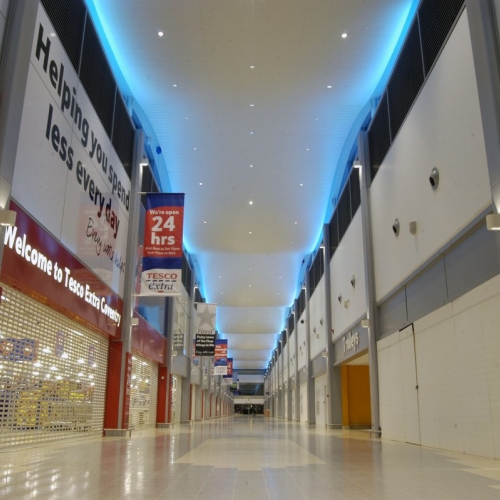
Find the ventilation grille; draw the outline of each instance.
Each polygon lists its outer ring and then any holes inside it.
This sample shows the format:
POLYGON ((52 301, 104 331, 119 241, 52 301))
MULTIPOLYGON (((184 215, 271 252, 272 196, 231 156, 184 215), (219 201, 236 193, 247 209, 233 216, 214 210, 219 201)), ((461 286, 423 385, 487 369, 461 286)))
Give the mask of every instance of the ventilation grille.
POLYGON ((312 296, 324 273, 323 249, 321 247, 317 253, 314 260, 312 265, 309 271, 309 278, 310 296, 312 296))
POLYGON ((338 221, 338 214, 336 209, 333 215, 328 226, 329 234, 330 258, 332 258, 339 244, 338 221))
POLYGON ((357 210, 361 204, 361 194, 359 172, 357 169, 352 169, 349 179, 349 187, 351 202, 351 218, 354 218, 355 214, 356 214, 357 210))
POLYGON ((289 336, 291 335, 294 329, 294 315, 292 314, 290 314, 288 318, 288 330, 289 336))
POLYGON ((464 0, 423 0, 419 8, 418 14, 420 26, 425 73, 429 73, 457 17, 461 10, 464 0))
POLYGON ((390 147, 408 114, 455 24, 463 8, 464 0, 422 0, 419 7, 387 86, 386 91, 382 97, 368 132, 371 180, 373 181, 390 147))
POLYGON ((393 136, 396 135, 418 94, 424 80, 424 73, 422 65, 422 61, 418 28, 418 23, 414 22, 409 32, 407 39, 388 85, 388 91, 389 107, 391 119, 391 131, 393 136))
MULTIPOLYGON (((120 95, 117 94, 113 127, 112 143, 129 177, 131 177, 134 142, 134 128, 123 100, 120 95)), ((154 177, 149 186, 147 191, 152 192, 156 192, 158 191, 153 189, 154 177)))
POLYGON ((370 167, 371 179, 374 179, 388 151, 391 144, 391 139, 387 98, 386 92, 381 99, 376 113, 373 119, 368 133, 370 160, 371 164, 370 167))
POLYGON ((346 232, 361 202, 361 198, 359 176, 358 170, 353 168, 350 173, 332 217, 328 226, 330 245, 330 259, 332 258, 342 238, 346 232))
POLYGON ((61 41, 74 68, 77 73, 79 72, 80 57, 81 51, 81 43, 83 37, 86 15, 86 10, 83 2, 78 1, 72 2, 65 0, 40 0, 45 9, 51 21, 58 36, 61 41))

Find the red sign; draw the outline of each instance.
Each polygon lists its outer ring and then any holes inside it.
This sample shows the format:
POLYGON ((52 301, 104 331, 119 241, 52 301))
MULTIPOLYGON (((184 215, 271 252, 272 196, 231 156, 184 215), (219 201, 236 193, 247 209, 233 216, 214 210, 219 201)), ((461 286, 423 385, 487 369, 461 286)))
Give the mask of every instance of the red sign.
POLYGON ((76 316, 114 337, 119 338, 121 333, 123 302, 121 298, 107 286, 53 237, 12 201, 9 208, 17 212, 16 226, 5 228, 4 251, 1 273, 2 280, 13 283, 28 294, 33 293, 46 299, 56 308, 76 316))
MULTIPOLYGON (((179 204, 178 206, 162 206, 162 203, 155 198, 153 202, 147 208, 145 220, 144 243, 144 257, 154 257, 165 258, 182 257, 183 220, 184 216, 184 206, 179 204)), ((158 196, 181 196, 179 195, 166 195, 162 193, 158 196)))

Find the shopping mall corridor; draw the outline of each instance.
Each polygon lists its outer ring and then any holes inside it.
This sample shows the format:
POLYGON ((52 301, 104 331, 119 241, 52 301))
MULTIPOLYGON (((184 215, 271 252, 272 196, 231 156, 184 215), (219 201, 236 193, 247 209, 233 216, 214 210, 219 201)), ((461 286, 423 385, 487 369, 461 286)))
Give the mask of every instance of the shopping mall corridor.
POLYGON ((148 429, 134 431, 131 437, 84 440, 0 453, 2 467, 0 493, 1 499, 150 499, 259 500, 270 499, 297 500, 301 499, 328 500, 346 499, 395 500, 425 499, 430 500, 491 500, 500 498, 500 463, 496 461, 387 441, 371 440, 365 431, 337 431, 311 428, 277 419, 243 415, 195 423, 191 426, 178 426, 164 430, 148 429))

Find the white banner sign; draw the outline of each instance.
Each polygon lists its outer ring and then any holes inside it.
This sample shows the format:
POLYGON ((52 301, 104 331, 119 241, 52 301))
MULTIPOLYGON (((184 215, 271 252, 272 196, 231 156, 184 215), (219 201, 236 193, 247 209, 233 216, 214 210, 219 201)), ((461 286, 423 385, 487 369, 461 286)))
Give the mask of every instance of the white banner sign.
POLYGON ((88 97, 43 8, 39 5, 34 35, 15 166, 12 194, 16 200, 113 290, 123 297, 123 292, 131 183, 88 97))

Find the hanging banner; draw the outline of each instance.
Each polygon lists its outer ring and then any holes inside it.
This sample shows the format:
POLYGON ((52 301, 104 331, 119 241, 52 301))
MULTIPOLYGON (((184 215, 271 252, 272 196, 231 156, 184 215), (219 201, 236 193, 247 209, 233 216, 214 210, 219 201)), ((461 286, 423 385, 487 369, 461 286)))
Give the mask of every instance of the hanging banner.
POLYGON ((215 352, 215 345, 216 331, 215 327, 216 319, 216 304, 195 303, 196 312, 195 323, 195 356, 214 356, 215 352))
POLYGON ((227 358, 227 373, 228 374, 224 375, 224 380, 227 381, 228 384, 232 382, 233 378, 233 358, 227 358))
POLYGON ((146 208, 144 238, 143 258, 140 295, 157 295, 172 296, 181 295, 182 283, 181 277, 182 265, 182 248, 184 201, 184 194, 160 193, 147 193, 146 198, 146 208))
POLYGON ((214 367, 213 371, 213 375, 227 375, 227 348, 228 344, 227 340, 219 339, 215 341, 214 367))

